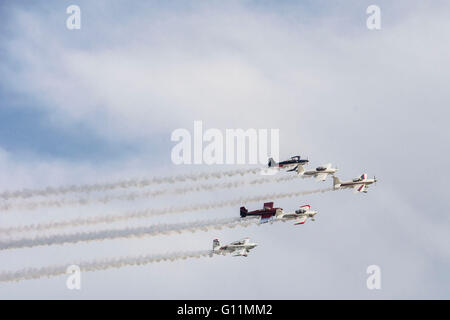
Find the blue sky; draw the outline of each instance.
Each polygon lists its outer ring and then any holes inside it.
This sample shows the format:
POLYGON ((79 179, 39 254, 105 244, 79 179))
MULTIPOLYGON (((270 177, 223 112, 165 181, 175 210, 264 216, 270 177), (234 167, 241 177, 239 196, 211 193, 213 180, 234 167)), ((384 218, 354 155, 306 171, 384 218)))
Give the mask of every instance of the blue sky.
MULTIPOLYGON (((52 113, 47 111, 43 102, 15 87, 9 86, 8 79, 3 79, 0 89, 1 114, 2 146, 8 151, 20 153, 38 153, 44 157, 52 156, 68 159, 98 160, 100 158, 122 157, 139 149, 140 142, 129 141, 122 143, 117 140, 113 142, 97 134, 81 121, 59 125, 52 117, 52 113)), ((162 12, 171 14, 184 13, 195 14, 196 4, 189 2, 161 2, 139 3, 132 6, 125 6, 117 1, 84 5, 84 1, 79 3, 83 8, 83 28, 76 32, 72 32, 69 37, 59 34, 58 39, 66 50, 77 49, 88 51, 119 45, 114 41, 115 27, 108 28, 108 24, 118 26, 129 23, 137 16, 156 16, 162 12), (155 14, 151 8, 157 9, 155 14), (113 29, 112 34, 107 32, 113 29), (145 13, 140 11, 145 8, 145 13)), ((14 16, 6 13, 22 11, 38 16, 56 16, 56 12, 62 11, 72 2, 48 2, 40 4, 25 1, 20 3, 12 2, 2 2, 3 26, 2 31, 3 47, 1 51, 3 63, 14 71, 19 70, 26 73, 26 66, 5 48, 7 42, 20 36, 22 30, 15 26, 14 16)), ((257 2, 247 1, 242 4, 252 10, 282 15, 285 19, 292 20, 299 18, 313 23, 340 7, 336 4, 331 5, 326 1, 291 1, 281 4, 271 1, 257 2), (294 7, 299 10, 290 10, 294 7)), ((347 21, 354 21, 357 10, 364 7, 360 4, 349 10, 339 20, 345 25, 347 21)), ((54 28, 63 20, 66 16, 50 19, 49 28, 54 28)), ((166 143, 165 135, 148 142, 156 146, 166 143)), ((212 5, 201 5, 205 8, 215 8, 222 5, 217 2, 212 5)), ((93 116, 101 119, 104 115, 96 112, 93 116)), ((239 3, 235 2, 231 7, 239 3)))
POLYGON ((31 101, 24 101, 23 97, 19 95, 7 94, 2 91, 0 104, 1 102, 2 106, 0 113, 0 136, 2 148, 10 153, 22 155, 25 154, 33 154, 38 156, 43 159, 48 158, 58 158, 70 160, 84 160, 93 161, 110 157, 120 158, 129 153, 133 153, 134 150, 132 145, 126 144, 112 143, 98 136, 82 123, 75 124, 61 128, 52 123, 51 116, 44 110, 31 101))
MULTIPOLYGON (((0 297, 127 298, 449 298, 449 205, 446 199, 445 162, 450 136, 447 127, 449 95, 449 8, 448 2, 378 1, 382 15, 382 30, 370 32, 365 26, 368 1, 272 1, 197 2, 163 1, 126 3, 122 1, 77 1, 82 11, 82 30, 69 31, 65 28, 66 8, 72 1, 25 2, 3 1, 0 5, 0 184, 2 190, 97 182, 134 177, 166 175, 206 170, 226 170, 230 167, 176 166, 170 162, 171 132, 178 128, 192 129, 194 120, 202 120, 206 128, 280 128, 281 156, 307 155, 313 166, 331 162, 339 167, 341 179, 349 179, 365 172, 381 181, 364 196, 338 192, 276 202, 288 210, 308 201, 320 211, 317 221, 296 230, 287 225, 137 239, 0 252, 0 261, 8 261, 7 269, 53 264, 135 253, 209 248, 212 237, 219 236, 225 243, 247 235, 261 244, 247 261, 220 258, 161 264, 86 274, 82 292, 67 291, 64 277, 1 285, 0 297), (384 287, 379 293, 365 289, 365 268, 371 264, 381 265, 384 287), (269 278, 261 265, 266 265, 278 275, 269 278), (242 268, 256 271, 244 278, 242 268), (235 275, 227 278, 216 278, 223 273, 235 275)), ((57 215, 95 215, 108 210, 124 210, 124 204, 58 210, 0 214, 1 224, 8 225, 50 221, 57 215)), ((180 197, 180 203, 199 202, 269 192, 318 188, 312 180, 263 187, 259 190, 249 189, 180 197)), ((226 209, 166 218, 177 222, 209 216, 224 217, 237 213, 226 209)), ((165 197, 151 204, 165 207, 173 205, 174 199, 165 197)), ((131 208, 149 207, 148 201, 125 204, 131 208)))

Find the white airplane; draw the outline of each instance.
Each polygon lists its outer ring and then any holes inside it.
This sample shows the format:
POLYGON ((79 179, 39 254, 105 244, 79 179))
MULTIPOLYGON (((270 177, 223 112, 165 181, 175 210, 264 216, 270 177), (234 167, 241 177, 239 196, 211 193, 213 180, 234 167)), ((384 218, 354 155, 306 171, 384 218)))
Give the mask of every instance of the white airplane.
POLYGON ((315 177, 317 181, 325 181, 328 175, 333 175, 339 170, 336 168, 332 168, 332 166, 330 163, 328 164, 317 167, 315 170, 305 171, 305 170, 302 166, 298 166, 297 170, 298 174, 306 176, 310 176, 315 177))
POLYGON ((242 256, 243 256, 247 257, 250 250, 256 247, 258 245, 255 243, 251 243, 249 238, 246 238, 239 240, 231 243, 227 245, 221 246, 219 240, 214 238, 213 243, 213 248, 212 253, 226 255, 224 254, 231 253, 233 257, 242 256))
POLYGON ((333 185, 334 189, 345 188, 352 188, 354 189, 354 193, 361 192, 367 193, 368 191, 368 186, 378 181, 375 177, 372 179, 367 179, 367 174, 363 173, 359 178, 354 178, 353 180, 349 181, 341 182, 338 177, 334 176, 333 179, 333 185))
POLYGON ((309 218, 313 221, 315 221, 315 215, 319 212, 310 210, 312 206, 308 205, 304 205, 294 212, 290 213, 284 213, 282 212, 276 215, 275 216, 275 220, 287 221, 290 220, 295 220, 294 226, 295 225, 303 224, 306 222, 307 218, 309 218))

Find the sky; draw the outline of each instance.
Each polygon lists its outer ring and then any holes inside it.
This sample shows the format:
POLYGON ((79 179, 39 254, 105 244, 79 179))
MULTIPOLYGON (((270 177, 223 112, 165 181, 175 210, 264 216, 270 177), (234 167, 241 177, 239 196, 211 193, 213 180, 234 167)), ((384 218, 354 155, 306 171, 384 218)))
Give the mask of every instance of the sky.
MULTIPOLYGON (((218 257, 166 262, 82 274, 82 290, 67 290, 66 276, 0 284, 0 298, 127 299, 437 299, 450 299, 450 223, 445 170, 450 134, 448 129, 450 68, 450 4, 446 1, 400 1, 207 1, 48 1, 1 1, 0 12, 0 190, 6 190, 104 182, 141 177, 165 176, 196 172, 240 169, 230 165, 176 165, 171 162, 172 132, 178 128, 193 130, 194 121, 201 120, 205 128, 228 129, 280 129, 280 158, 299 154, 309 159, 312 167, 331 162, 339 168, 338 176, 345 181, 365 173, 380 180, 364 195, 341 191, 273 201, 288 211, 308 202, 319 211, 316 221, 300 226, 277 224, 172 235, 0 251, 1 271, 137 254, 210 249, 213 237, 225 243, 247 236, 259 244, 247 258, 218 257), (367 6, 374 4, 381 8, 381 30, 369 30, 366 26, 367 6), (66 29, 67 7, 73 3, 81 8, 81 30, 66 29), (366 285, 368 265, 380 266, 382 289, 369 291, 366 285)), ((132 209, 214 201, 261 194, 331 187, 331 180, 321 183, 303 179, 289 182, 131 202, 114 202, 106 205, 0 212, 0 223, 5 226, 52 221, 65 217, 84 217, 132 209)), ((237 216, 238 208, 233 207, 133 221, 130 226, 237 216)), ((258 208, 260 203, 248 203, 248 209, 258 208)))

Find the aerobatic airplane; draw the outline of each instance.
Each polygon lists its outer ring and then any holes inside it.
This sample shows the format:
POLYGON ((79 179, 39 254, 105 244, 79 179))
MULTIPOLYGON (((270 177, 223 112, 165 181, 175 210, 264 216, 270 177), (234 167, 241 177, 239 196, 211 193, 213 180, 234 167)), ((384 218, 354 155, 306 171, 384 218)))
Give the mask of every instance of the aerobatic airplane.
POLYGON ((315 177, 317 181, 325 181, 328 175, 333 175, 339 170, 336 168, 332 168, 332 164, 325 164, 327 165, 320 166, 315 169, 316 170, 305 171, 303 167, 299 166, 297 171, 300 175, 309 176, 315 177))
POLYGON ((274 202, 269 202, 264 204, 262 209, 252 211, 248 211, 245 207, 241 207, 240 210, 240 215, 243 219, 244 218, 248 216, 260 216, 261 218, 260 223, 264 223, 267 222, 274 216, 278 213, 278 214, 282 213, 283 209, 281 208, 274 208, 273 206, 274 202))
POLYGON ((268 167, 271 168, 287 169, 288 172, 299 170, 300 166, 301 167, 309 162, 309 160, 305 159, 301 159, 301 157, 299 156, 293 156, 288 160, 277 163, 273 158, 270 158, 268 162, 268 167))
POLYGON ((306 222, 307 218, 309 218, 313 221, 315 221, 315 215, 319 212, 315 211, 312 211, 310 205, 303 205, 299 209, 292 213, 280 213, 275 216, 275 219, 278 220, 284 221, 291 220, 295 220, 294 226, 295 225, 303 224, 306 222))
POLYGON ((341 182, 338 177, 334 176, 333 179, 333 185, 334 189, 345 188, 353 188, 355 193, 360 192, 368 193, 368 186, 378 181, 375 177, 372 179, 367 179, 367 174, 363 173, 359 178, 354 178, 353 180, 349 181, 341 182))
POLYGON ((239 256, 243 256, 247 257, 250 250, 256 247, 258 245, 255 243, 251 243, 249 238, 246 238, 239 240, 231 243, 227 245, 221 246, 219 240, 214 238, 213 243, 213 248, 212 253, 216 254, 220 254, 224 255, 228 253, 231 253, 233 257, 239 256))

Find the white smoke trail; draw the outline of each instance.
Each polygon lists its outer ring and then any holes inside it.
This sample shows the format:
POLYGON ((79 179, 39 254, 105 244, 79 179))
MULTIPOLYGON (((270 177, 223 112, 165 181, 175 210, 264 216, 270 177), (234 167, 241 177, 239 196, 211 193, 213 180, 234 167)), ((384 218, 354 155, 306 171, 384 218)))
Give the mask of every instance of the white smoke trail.
POLYGON ((247 218, 243 219, 239 217, 179 223, 169 224, 161 224, 142 227, 127 228, 121 229, 111 229, 97 231, 81 232, 69 234, 58 234, 47 236, 42 236, 27 238, 22 238, 5 241, 3 240, 0 241, 0 250, 16 249, 21 248, 29 248, 39 246, 61 245, 63 244, 83 242, 98 241, 111 239, 144 237, 175 233, 203 231, 207 231, 211 229, 232 228, 238 226, 246 227, 259 221, 257 218, 247 218))
MULTIPOLYGON (((142 265, 164 261, 172 261, 190 258, 199 258, 208 256, 212 256, 211 250, 204 250, 200 251, 193 251, 177 252, 165 254, 147 255, 123 257, 105 259, 86 262, 74 263, 80 267, 81 272, 86 272, 99 271, 114 268, 119 268, 127 266, 142 265)), ((44 277, 53 277, 66 274, 66 271, 69 265, 61 265, 57 266, 51 266, 39 268, 27 268, 15 271, 0 272, 0 282, 7 282, 27 280, 38 279, 44 277)))
POLYGON ((48 187, 40 189, 27 189, 11 191, 5 191, 0 193, 0 198, 6 200, 17 198, 29 198, 37 196, 41 196, 60 195, 72 193, 87 193, 129 188, 142 188, 151 185, 168 184, 172 184, 180 182, 204 180, 215 178, 216 179, 225 177, 242 176, 248 174, 255 174, 261 171, 260 167, 251 169, 245 169, 225 171, 215 172, 207 172, 165 177, 158 177, 137 179, 123 180, 109 183, 76 185, 56 187, 48 187))
POLYGON ((0 206, 0 211, 21 210, 33 210, 45 207, 83 206, 97 203, 106 204, 113 201, 133 201, 139 199, 152 198, 167 195, 179 195, 189 193, 208 191, 212 191, 220 189, 226 189, 237 188, 242 186, 284 182, 305 177, 304 176, 290 175, 289 176, 275 177, 270 178, 268 177, 250 180, 242 180, 209 184, 202 184, 172 189, 167 189, 153 190, 142 192, 134 192, 126 194, 112 195, 108 195, 94 199, 86 198, 49 200, 51 201, 29 202, 23 201, 12 203, 6 203, 0 206))
POLYGON ((316 190, 282 193, 274 194, 274 193, 250 197, 243 197, 232 200, 226 200, 217 202, 203 203, 185 206, 164 208, 152 208, 120 214, 96 216, 87 218, 79 218, 54 222, 10 227, 4 228, 0 228, 0 235, 8 235, 16 233, 34 231, 43 231, 53 229, 91 225, 106 223, 111 223, 133 219, 145 218, 154 216, 207 210, 239 205, 252 202, 266 201, 275 199, 288 198, 332 191, 336 189, 330 188, 325 188, 316 190))

